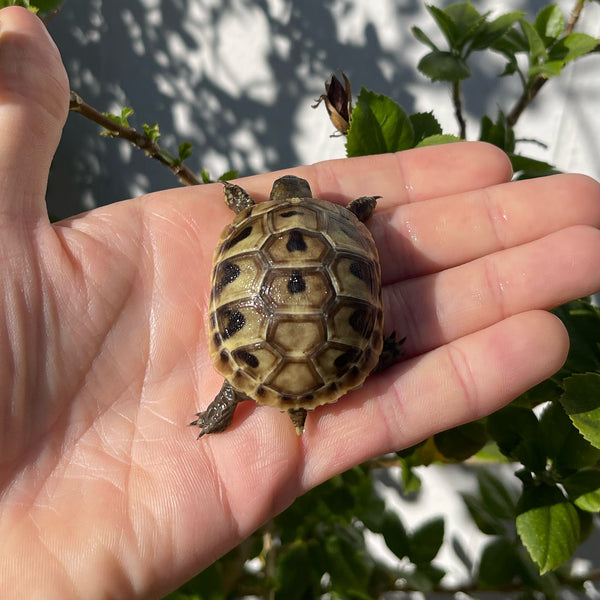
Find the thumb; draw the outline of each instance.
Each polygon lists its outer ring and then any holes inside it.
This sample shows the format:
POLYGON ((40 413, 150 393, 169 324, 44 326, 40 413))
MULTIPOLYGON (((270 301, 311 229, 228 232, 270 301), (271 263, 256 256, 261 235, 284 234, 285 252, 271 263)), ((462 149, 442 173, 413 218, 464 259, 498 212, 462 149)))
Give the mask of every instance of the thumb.
POLYGON ((0 10, 0 218, 5 223, 10 219, 32 226, 46 216, 45 195, 49 167, 58 143, 68 110, 69 87, 67 77, 58 51, 42 22, 28 10, 16 6, 0 10))

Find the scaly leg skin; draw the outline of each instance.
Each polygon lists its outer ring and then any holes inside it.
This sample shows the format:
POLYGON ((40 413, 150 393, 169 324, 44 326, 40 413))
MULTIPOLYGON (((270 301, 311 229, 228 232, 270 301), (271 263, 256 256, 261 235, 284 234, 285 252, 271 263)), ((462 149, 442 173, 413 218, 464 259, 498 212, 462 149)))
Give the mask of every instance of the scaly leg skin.
POLYGON ((396 332, 394 332, 389 336, 384 339, 383 346, 379 361, 372 373, 380 372, 388 368, 397 362, 399 358, 402 354, 401 349, 402 344, 406 341, 406 337, 399 340, 396 339, 396 332))
POLYGON ((249 207, 254 205, 255 203, 252 197, 241 187, 226 181, 223 182, 224 188, 224 193, 225 201, 228 207, 233 210, 236 214, 249 207))
POLYGON ((288 414, 291 420, 295 427, 297 435, 302 435, 307 414, 307 410, 302 408, 296 409, 288 409, 288 414))
POLYGON ((247 399, 245 396, 235 391, 229 383, 225 381, 220 391, 204 412, 197 413, 198 418, 189 425, 198 426, 201 430, 198 439, 206 434, 222 432, 229 427, 232 421, 235 410, 239 402, 247 399))

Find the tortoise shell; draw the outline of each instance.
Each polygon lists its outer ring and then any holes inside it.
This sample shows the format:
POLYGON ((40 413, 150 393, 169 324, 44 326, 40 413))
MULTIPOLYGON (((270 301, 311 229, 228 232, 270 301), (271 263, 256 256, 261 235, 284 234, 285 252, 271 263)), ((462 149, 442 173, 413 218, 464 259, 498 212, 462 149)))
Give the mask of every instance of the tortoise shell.
POLYGON ((334 402, 346 392, 361 385, 378 362, 383 347, 383 314, 380 269, 377 250, 370 232, 354 213, 342 206, 310 197, 286 197, 244 207, 221 234, 214 256, 209 313, 209 349, 216 369, 235 390, 260 404, 276 407, 281 410, 312 409, 322 404, 334 402))

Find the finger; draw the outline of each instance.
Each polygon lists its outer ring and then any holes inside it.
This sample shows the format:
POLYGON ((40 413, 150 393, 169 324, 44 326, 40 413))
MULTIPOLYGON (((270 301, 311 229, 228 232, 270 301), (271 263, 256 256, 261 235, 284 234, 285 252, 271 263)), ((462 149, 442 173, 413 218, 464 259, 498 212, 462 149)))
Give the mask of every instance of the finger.
POLYGON ((461 194, 443 197, 399 207, 393 211, 375 214, 369 224, 380 253, 384 283, 422 275, 460 264, 499 250, 534 240, 565 227, 579 224, 600 227, 600 184, 589 177, 577 175, 558 175, 550 177, 502 184, 461 194))
POLYGON ((564 363, 568 349, 568 336, 561 322, 550 313, 535 311, 517 315, 417 358, 411 359, 368 380, 363 389, 339 401, 337 405, 323 407, 310 416, 303 439, 307 456, 302 484, 308 488, 366 459, 410 446, 435 433, 484 416, 498 409, 525 391, 554 373, 564 363))
POLYGON ((493 324, 511 315, 534 309, 549 309, 569 300, 594 293, 600 289, 600 230, 587 226, 575 226, 554 233, 535 241, 486 256, 469 263, 434 274, 405 281, 385 288, 384 293, 386 308, 386 329, 398 331, 402 337, 406 336, 405 351, 408 356, 418 354, 493 324))
POLYGON ((0 138, 0 214, 5 219, 9 217, 18 218, 21 222, 34 223, 46 215, 44 199, 49 167, 68 111, 68 84, 66 74, 57 50, 41 21, 28 10, 16 6, 0 10, 0 130, 2 134, 0 138))
POLYGON ((273 182, 279 176, 290 173, 307 179, 311 185, 313 196, 343 204, 363 195, 379 195, 378 210, 402 204, 420 201, 442 195, 455 194, 508 181, 512 173, 510 163, 506 155, 495 146, 478 142, 465 142, 415 149, 394 153, 328 161, 309 166, 304 166, 241 179, 239 183, 258 201, 267 199, 273 182))

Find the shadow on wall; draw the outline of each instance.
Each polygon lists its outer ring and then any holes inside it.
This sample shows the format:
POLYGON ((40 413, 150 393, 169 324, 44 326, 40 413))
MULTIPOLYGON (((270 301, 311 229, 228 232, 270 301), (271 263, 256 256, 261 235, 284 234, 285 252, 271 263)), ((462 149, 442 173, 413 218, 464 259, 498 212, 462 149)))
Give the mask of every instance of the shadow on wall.
MULTIPOLYGON (((343 143, 328 140, 333 130, 323 111, 312 111, 310 105, 323 90, 323 81, 341 66, 353 80, 355 95, 362 86, 393 97, 409 111, 416 111, 414 90, 424 82, 415 69, 419 58, 426 51, 409 34, 412 24, 430 24, 422 3, 384 0, 374 10, 369 3, 347 0, 308 0, 295 4, 288 0, 184 0, 164 2, 131 0, 127 4, 94 2, 68 2, 48 26, 62 53, 72 86, 87 102, 102 111, 119 112, 124 105, 135 108, 132 125, 158 122, 164 137, 160 141, 174 154, 178 143, 191 141, 194 153, 187 163, 196 173, 206 166, 214 179, 229 169, 238 169, 240 176, 343 155, 343 143), (298 139, 309 152, 298 154, 298 139), (311 154, 312 145, 320 151, 311 154)), ((171 173, 124 142, 98 136, 99 128, 79 115, 70 114, 53 167, 48 192, 49 211, 60 218, 145 192, 179 185, 171 173)), ((480 115, 498 86, 495 74, 481 71, 470 85, 478 85, 478 94, 468 94, 469 109, 480 115)))

